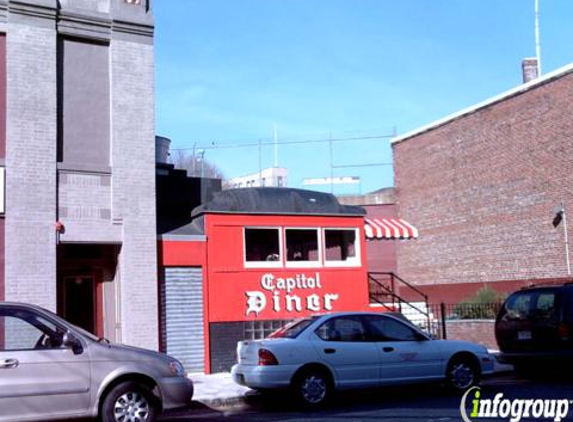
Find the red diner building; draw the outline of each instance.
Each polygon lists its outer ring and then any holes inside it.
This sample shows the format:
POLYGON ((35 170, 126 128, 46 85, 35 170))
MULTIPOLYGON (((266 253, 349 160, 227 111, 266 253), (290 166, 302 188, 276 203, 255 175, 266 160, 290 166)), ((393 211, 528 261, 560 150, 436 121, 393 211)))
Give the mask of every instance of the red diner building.
MULTIPOLYGON (((227 370, 235 361, 236 344, 238 340, 261 338, 293 319, 313 314, 335 311, 355 311, 371 309, 369 293, 366 245, 367 234, 372 238, 385 238, 387 232, 374 221, 365 222, 364 208, 340 204, 333 195, 306 190, 283 188, 246 188, 218 192, 208 201, 194 209, 189 223, 161 236, 159 243, 161 330, 162 347, 166 352, 179 357, 191 371, 217 372, 227 370)), ((409 228, 402 226, 403 233, 388 232, 388 238, 407 237, 409 228)))

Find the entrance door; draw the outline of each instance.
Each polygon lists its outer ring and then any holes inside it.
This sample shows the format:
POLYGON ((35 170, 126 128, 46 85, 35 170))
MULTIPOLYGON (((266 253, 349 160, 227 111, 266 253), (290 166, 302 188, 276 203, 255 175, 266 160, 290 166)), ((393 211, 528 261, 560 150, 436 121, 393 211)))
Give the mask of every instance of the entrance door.
POLYGON ((93 275, 85 275, 81 276, 69 276, 63 277, 62 294, 63 297, 61 313, 62 317, 71 323, 84 329, 92 333, 97 334, 96 320, 95 279, 93 275))

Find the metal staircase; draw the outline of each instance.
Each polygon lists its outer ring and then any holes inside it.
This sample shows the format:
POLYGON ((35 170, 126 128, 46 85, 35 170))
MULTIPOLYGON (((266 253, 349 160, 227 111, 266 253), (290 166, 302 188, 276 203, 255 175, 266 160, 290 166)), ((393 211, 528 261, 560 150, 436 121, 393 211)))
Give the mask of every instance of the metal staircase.
POLYGON ((433 318, 428 305, 428 296, 424 293, 392 272, 368 272, 368 278, 370 303, 374 306, 381 306, 386 310, 392 312, 400 312, 410 320, 422 328, 432 331, 432 322, 433 318), (419 296, 419 300, 406 300, 404 297, 404 291, 408 291, 408 297, 419 296))

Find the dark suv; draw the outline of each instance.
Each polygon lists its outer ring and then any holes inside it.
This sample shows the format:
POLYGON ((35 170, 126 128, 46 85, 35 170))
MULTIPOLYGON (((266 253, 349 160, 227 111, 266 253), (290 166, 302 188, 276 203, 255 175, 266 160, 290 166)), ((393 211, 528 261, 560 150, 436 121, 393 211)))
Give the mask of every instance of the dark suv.
POLYGON ((501 353, 499 360, 505 363, 514 364, 518 370, 526 370, 533 367, 532 363, 547 363, 558 362, 560 358, 569 358, 573 356, 573 284, 563 284, 525 288, 510 295, 506 300, 497 317, 495 327, 495 334, 501 353))

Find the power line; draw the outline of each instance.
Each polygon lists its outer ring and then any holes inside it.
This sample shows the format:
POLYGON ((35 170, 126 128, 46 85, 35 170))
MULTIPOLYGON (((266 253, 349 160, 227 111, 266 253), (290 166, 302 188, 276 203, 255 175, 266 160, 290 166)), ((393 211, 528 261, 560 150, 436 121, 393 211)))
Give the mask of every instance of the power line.
MULTIPOLYGON (((395 137, 395 133, 390 135, 378 135, 357 137, 337 138, 312 139, 293 141, 283 141, 278 143, 279 146, 284 145, 293 145, 300 144, 321 143, 352 141, 365 140, 373 140, 391 138, 395 137)), ((274 139, 273 141, 257 142, 239 143, 223 145, 215 145, 214 143, 210 146, 204 146, 196 147, 205 150, 228 149, 275 145, 274 139)), ((172 151, 182 151, 195 149, 192 147, 185 148, 173 148, 172 151)))
POLYGON ((393 163, 382 162, 380 163, 371 163, 359 164, 339 165, 333 165, 330 167, 335 168, 351 168, 372 167, 384 166, 388 165, 392 167, 393 163))

